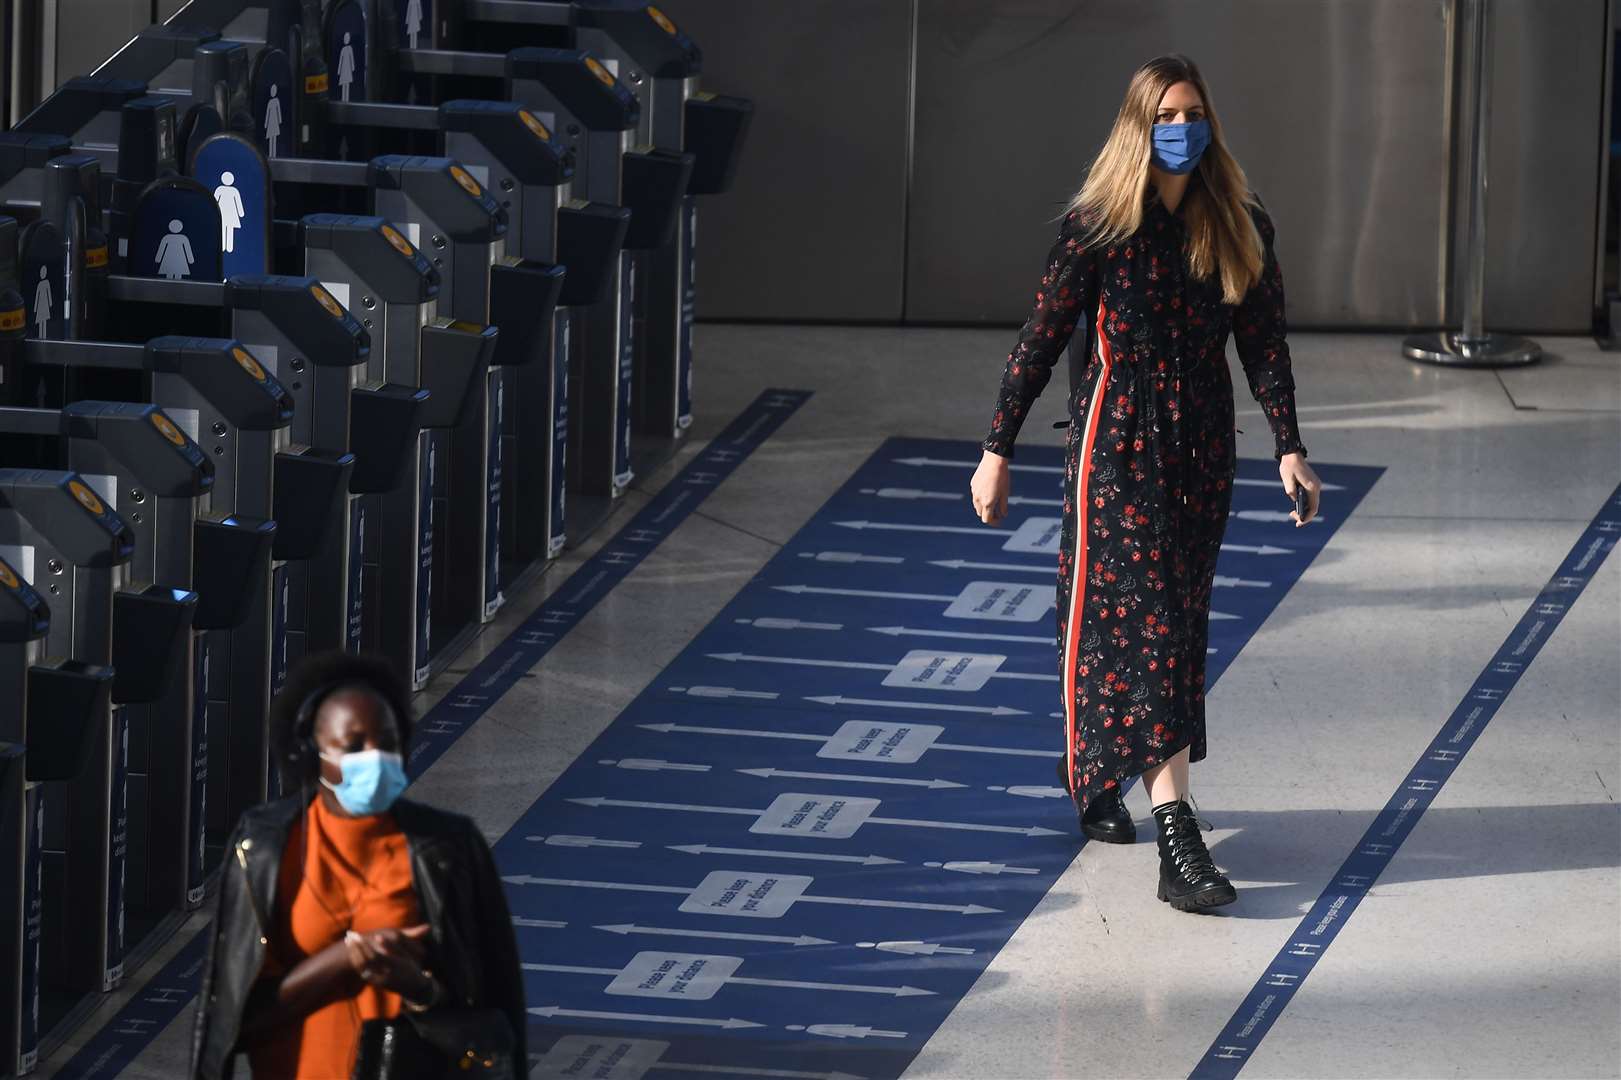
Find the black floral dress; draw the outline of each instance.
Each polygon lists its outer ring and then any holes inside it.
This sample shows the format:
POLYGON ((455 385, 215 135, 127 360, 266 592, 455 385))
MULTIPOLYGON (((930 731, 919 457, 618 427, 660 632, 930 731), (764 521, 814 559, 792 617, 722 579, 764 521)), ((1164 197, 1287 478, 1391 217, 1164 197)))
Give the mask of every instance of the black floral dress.
POLYGON ((1021 424, 1080 322, 1087 320, 1086 347, 1074 350, 1058 578, 1057 624, 1068 785, 1083 813, 1091 799, 1189 747, 1191 762, 1206 757, 1204 693, 1210 603, 1217 558, 1228 518, 1236 462, 1233 388, 1225 353, 1230 330, 1252 393, 1269 420, 1277 457, 1300 451, 1281 274, 1273 249, 1274 228, 1263 208, 1251 210, 1266 252, 1262 276, 1237 308, 1222 302, 1219 280, 1194 281, 1185 268, 1183 217, 1166 209, 1150 184, 1141 228, 1124 243, 1093 250, 1082 244, 1083 224, 1074 211, 1066 217, 1047 260, 1034 308, 1008 358, 986 450, 1011 458, 1021 424))

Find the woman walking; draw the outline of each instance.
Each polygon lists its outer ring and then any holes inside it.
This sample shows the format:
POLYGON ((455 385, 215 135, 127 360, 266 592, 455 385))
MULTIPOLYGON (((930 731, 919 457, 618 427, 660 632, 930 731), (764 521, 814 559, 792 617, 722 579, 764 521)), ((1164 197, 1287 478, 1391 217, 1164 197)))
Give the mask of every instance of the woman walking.
POLYGON ((191 1078, 201 1080, 230 1076, 237 1056, 246 1056, 255 1080, 367 1080, 374 1076, 472 1075, 517 1080, 527 1074, 524 992, 514 933, 500 878, 483 836, 469 818, 401 798, 412 726, 408 690, 381 659, 334 652, 304 657, 271 707, 271 727, 282 782, 296 793, 247 810, 229 841, 195 1027, 191 1078))
POLYGON ((1029 316, 1007 361, 995 413, 970 490, 980 520, 997 525, 1006 514, 1014 442, 1028 411, 1078 327, 1082 333, 1070 355, 1069 423, 1057 609, 1066 752, 1058 770, 1088 837, 1130 844, 1136 831, 1121 798, 1122 784, 1141 773, 1150 796, 1160 855, 1159 898, 1187 911, 1231 903, 1237 892, 1212 861, 1189 803, 1188 764, 1206 757, 1204 682, 1210 600, 1236 465, 1233 386, 1224 350, 1231 331, 1247 381, 1271 428, 1284 493, 1307 492, 1304 524, 1317 514, 1320 486, 1297 432, 1281 273, 1273 250, 1274 225, 1227 148, 1204 81, 1192 61, 1176 53, 1149 61, 1133 75, 1112 131, 1065 215, 1029 316))

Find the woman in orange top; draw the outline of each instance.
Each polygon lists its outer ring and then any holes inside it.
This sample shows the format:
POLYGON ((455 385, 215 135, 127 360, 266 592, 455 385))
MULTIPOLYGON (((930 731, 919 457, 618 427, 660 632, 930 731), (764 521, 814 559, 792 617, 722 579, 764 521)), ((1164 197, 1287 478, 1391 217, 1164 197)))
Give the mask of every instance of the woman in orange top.
POLYGON ((404 687, 382 661, 339 653, 307 658, 271 707, 283 783, 299 783, 298 794, 247 811, 233 838, 220 890, 220 908, 196 1031, 192 1075, 209 1078, 228 1075, 234 1054, 247 1054, 255 1080, 342 1080, 352 1075, 364 1021, 443 1007, 500 1010, 512 1030, 511 1075, 522 1076, 525 1020, 522 983, 509 911, 487 844, 469 819, 398 798, 406 785, 402 756, 411 732, 409 706, 404 687))

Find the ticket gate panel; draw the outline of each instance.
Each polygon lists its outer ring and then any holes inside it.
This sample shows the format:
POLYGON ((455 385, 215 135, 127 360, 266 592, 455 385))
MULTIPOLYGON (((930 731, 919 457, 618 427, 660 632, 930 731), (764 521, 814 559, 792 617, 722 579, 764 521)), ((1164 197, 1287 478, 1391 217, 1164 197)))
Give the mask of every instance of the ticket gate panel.
MULTIPOLYGON (((111 652, 112 603, 134 545, 128 528, 79 475, 61 471, 0 469, 0 556, 47 584, 42 591, 59 601, 47 640, 51 652, 90 665, 105 664, 111 652)), ((78 991, 103 991, 116 984, 122 975, 124 862, 127 855, 127 817, 124 809, 127 718, 109 703, 86 717, 90 724, 88 760, 77 778, 46 794, 48 804, 62 807, 57 847, 51 847, 51 818, 47 816, 47 851, 60 853, 71 843, 76 858, 64 861, 56 854, 65 904, 47 906, 47 916, 68 912, 74 932, 54 939, 59 946, 61 983, 78 991)))

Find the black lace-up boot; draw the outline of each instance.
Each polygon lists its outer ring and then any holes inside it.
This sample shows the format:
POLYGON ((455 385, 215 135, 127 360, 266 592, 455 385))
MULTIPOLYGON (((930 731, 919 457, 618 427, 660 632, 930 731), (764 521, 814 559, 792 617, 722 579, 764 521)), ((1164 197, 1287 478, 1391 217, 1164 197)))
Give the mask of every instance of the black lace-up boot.
POLYGON ((1186 801, 1180 799, 1152 807, 1152 813, 1158 827, 1158 846, 1160 854, 1160 875, 1157 896, 1180 911, 1193 911, 1234 902, 1237 893, 1227 878, 1217 869, 1200 833, 1200 820, 1186 801))
MULTIPOLYGON (((1130 813, 1124 804, 1118 786, 1092 799, 1084 814, 1078 813, 1078 818, 1082 832, 1087 837, 1110 843, 1130 844, 1136 842, 1136 829, 1130 813)), ((1060 786, 1068 788, 1068 780, 1064 763, 1060 759, 1057 770, 1060 786)))

